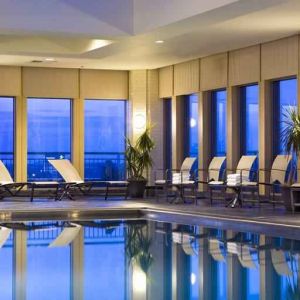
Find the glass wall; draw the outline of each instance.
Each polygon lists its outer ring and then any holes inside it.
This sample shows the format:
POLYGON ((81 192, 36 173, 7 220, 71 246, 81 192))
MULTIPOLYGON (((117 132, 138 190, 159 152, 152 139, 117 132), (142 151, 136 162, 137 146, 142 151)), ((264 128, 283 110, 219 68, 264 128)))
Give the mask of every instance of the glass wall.
POLYGON ((0 158, 6 166, 10 173, 13 178, 14 176, 14 98, 10 97, 0 97, 0 158))
POLYGON ((227 97, 226 90, 217 90, 212 92, 212 149, 212 156, 226 156, 227 140, 227 111, 226 107, 227 103, 227 97))
POLYGON ((56 159, 61 158, 71 159, 71 99, 50 99, 28 98, 27 106, 28 128, 28 159, 27 164, 28 168, 27 172, 29 181, 59 180, 59 175, 50 165, 47 159, 56 159))
POLYGON ((126 175, 125 150, 126 144, 125 140, 126 134, 126 101, 120 100, 85 100, 85 176, 86 180, 116 180, 125 179, 126 175))
POLYGON ((241 117, 241 155, 255 155, 258 153, 259 133, 258 129, 259 123, 259 88, 257 84, 253 85, 244 86, 240 88, 240 95, 241 117))
POLYGON ((193 157, 197 157, 198 155, 198 96, 195 94, 190 95, 186 96, 186 129, 186 144, 188 147, 186 150, 186 156, 193 157))
POLYGON ((293 79, 281 80, 273 82, 273 90, 274 100, 273 105, 274 109, 273 118, 273 143, 274 155, 280 154, 284 154, 284 149, 282 141, 280 137, 286 125, 282 122, 285 120, 285 113, 292 107, 297 108, 297 81, 294 77, 293 79))

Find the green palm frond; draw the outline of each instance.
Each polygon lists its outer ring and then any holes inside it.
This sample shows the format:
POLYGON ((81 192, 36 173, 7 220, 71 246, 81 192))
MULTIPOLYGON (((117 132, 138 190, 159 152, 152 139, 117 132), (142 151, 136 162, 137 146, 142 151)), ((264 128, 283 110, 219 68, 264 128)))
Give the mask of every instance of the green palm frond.
POLYGON ((293 153, 297 155, 297 157, 300 152, 300 115, 298 114, 296 109, 292 107, 287 108, 283 113, 283 118, 284 116, 282 123, 284 124, 284 128, 281 133, 281 140, 284 146, 285 150, 285 151, 288 155, 292 155, 293 153))
POLYGON ((151 136, 151 126, 148 126, 146 129, 137 140, 134 146, 129 139, 126 139, 127 149, 126 147, 125 155, 127 164, 127 168, 129 176, 129 178, 136 179, 144 179, 143 175, 145 170, 147 170, 152 166, 153 162, 151 155, 151 151, 155 148, 155 144, 151 136))

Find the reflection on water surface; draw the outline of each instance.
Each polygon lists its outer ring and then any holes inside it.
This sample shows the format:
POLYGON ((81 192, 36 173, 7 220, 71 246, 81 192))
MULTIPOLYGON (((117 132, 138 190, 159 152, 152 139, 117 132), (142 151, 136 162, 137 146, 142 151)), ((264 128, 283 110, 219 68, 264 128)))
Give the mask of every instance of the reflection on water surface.
POLYGON ((7 223, 0 223, 0 274, 1 290, 0 299, 112 299, 151 299, 155 300, 176 299, 192 300, 197 299, 249 299, 300 299, 299 281, 300 241, 277 237, 271 237, 248 232, 236 232, 220 229, 158 222, 110 220, 82 221, 50 221, 7 223))

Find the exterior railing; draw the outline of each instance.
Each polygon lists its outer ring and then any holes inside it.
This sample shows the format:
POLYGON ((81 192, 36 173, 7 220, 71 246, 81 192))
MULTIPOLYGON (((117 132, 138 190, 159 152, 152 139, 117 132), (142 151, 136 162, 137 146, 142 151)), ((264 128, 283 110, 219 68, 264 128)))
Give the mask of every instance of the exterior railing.
MULTIPOLYGON (((126 165, 124 152, 86 152, 84 161, 85 169, 85 176, 86 180, 121 180, 126 178, 126 165)), ((27 163, 28 171, 28 180, 31 181, 38 180, 42 181, 46 180, 60 180, 61 178, 55 169, 49 164, 48 159, 58 159, 62 158, 71 159, 71 152, 28 152, 28 159, 27 163)), ((0 152, 0 158, 4 163, 12 175, 14 168, 14 156, 12 152, 0 152)))

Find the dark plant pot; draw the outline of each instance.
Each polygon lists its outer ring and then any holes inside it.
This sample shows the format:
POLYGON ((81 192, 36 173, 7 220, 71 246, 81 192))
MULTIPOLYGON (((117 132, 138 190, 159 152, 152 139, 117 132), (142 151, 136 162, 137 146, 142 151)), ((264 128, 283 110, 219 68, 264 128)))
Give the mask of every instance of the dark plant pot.
POLYGON ((145 180, 139 180, 129 179, 128 182, 129 182, 128 189, 128 193, 131 198, 143 198, 146 184, 148 182, 145 180))

